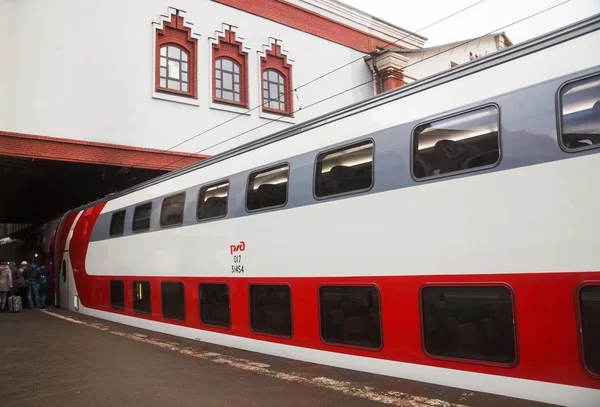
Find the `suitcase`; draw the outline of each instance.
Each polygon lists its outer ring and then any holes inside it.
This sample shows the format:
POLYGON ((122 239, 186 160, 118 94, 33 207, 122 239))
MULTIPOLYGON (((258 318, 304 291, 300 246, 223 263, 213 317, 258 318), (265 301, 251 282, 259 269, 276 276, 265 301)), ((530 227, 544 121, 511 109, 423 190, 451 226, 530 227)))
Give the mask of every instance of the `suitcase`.
POLYGON ((21 311, 22 309, 22 302, 20 296, 14 295, 7 299, 7 303, 8 311, 13 313, 17 313, 21 311))

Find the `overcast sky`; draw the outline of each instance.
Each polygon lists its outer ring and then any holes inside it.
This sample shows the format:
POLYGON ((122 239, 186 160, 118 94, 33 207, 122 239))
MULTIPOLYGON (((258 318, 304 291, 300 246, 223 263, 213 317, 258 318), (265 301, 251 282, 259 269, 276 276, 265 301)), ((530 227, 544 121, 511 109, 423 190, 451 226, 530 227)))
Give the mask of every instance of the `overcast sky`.
MULTIPOLYGON (((477 37, 558 3, 565 0, 484 0, 483 2, 461 13, 418 33, 428 38, 425 46, 430 46, 477 37)), ((416 0, 412 1, 392 0, 339 0, 343 2, 405 29, 416 31, 467 6, 478 0, 416 0)), ((600 0, 573 0, 556 8, 521 23, 516 24, 503 30, 515 44, 595 14, 600 13, 600 0)))

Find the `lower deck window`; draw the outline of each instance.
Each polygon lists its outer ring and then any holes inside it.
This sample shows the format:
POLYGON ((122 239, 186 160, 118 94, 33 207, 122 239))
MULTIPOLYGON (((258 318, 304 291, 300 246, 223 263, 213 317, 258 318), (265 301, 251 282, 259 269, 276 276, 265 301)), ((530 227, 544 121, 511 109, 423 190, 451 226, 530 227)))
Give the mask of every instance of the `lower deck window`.
POLYGON ((291 294, 289 286, 285 285, 250 285, 251 325, 252 330, 256 332, 289 337, 292 336, 291 294))
POLYGON ((514 321, 512 297, 509 288, 498 286, 429 286, 422 289, 422 310, 424 347, 428 354, 433 356, 448 357, 496 363, 511 364, 516 361, 514 321))
POLYGON ((110 302, 111 308, 119 309, 123 310, 125 307, 124 283, 122 280, 110 280, 110 302))
POLYGON ((185 320, 185 299, 184 284, 179 282, 163 282, 161 286, 162 302, 162 312, 164 317, 179 320, 185 320))
POLYGON ((200 319, 203 324, 220 326, 230 328, 230 307, 229 286, 226 284, 200 284, 199 287, 200 309, 200 319))
POLYGON ((581 335, 583 348, 584 364, 587 369, 593 374, 600 375, 600 285, 591 285, 583 287, 580 291, 579 299, 580 303, 581 335))
POLYGON ((373 348, 379 348, 382 342, 379 300, 379 292, 375 287, 361 286, 324 286, 319 289, 321 336, 325 342, 373 348))
POLYGON ((133 307, 135 312, 150 314, 151 312, 151 298, 150 283, 147 281, 134 281, 133 284, 133 307))

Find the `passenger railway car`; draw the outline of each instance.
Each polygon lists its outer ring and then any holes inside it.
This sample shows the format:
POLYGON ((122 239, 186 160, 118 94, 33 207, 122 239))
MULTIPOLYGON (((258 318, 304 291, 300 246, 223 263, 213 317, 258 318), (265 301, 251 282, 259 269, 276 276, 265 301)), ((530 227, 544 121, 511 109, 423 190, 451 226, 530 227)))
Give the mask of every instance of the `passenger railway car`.
POLYGON ((108 320, 208 342, 312 362, 426 382, 569 406, 600 406, 600 216, 600 191, 595 177, 600 171, 600 16, 596 16, 535 39, 296 126, 65 214, 56 230, 55 264, 61 268, 58 280, 61 307, 108 320))

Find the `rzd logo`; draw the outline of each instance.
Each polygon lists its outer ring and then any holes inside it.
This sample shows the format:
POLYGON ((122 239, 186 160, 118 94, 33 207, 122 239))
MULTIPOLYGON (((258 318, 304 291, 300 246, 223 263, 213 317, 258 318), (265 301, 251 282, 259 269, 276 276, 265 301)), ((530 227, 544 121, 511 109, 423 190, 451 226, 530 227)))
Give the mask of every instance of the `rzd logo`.
POLYGON ((235 252, 241 252, 245 251, 246 246, 244 241, 241 241, 239 244, 235 245, 231 245, 229 246, 230 250, 230 254, 232 254, 235 252))

